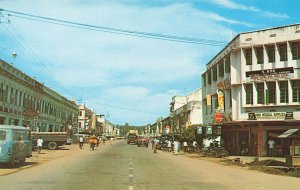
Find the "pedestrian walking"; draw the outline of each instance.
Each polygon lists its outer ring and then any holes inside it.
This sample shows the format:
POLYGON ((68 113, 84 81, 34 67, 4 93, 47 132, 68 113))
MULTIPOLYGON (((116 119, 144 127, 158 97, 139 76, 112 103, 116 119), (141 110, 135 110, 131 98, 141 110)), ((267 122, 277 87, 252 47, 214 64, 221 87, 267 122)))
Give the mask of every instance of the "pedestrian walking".
POLYGON ((95 146, 99 147, 100 141, 100 136, 97 136, 97 145, 95 146))
POLYGON ((184 141, 183 144, 183 149, 185 153, 187 151, 187 147, 188 147, 187 141, 184 141))
POLYGON ((174 154, 177 155, 178 155, 179 143, 176 139, 174 142, 174 154))
POLYGON ((79 139, 79 145, 80 149, 82 149, 84 140, 82 136, 80 136, 79 139))
POLYGON ((154 140, 154 144, 153 151, 155 153, 157 153, 157 151, 159 140, 155 138, 154 140))
POLYGON ((104 146, 105 144, 106 139, 105 135, 102 139, 103 143, 104 146))
POLYGON ((112 145, 114 141, 114 137, 111 137, 110 140, 111 145, 112 145))
POLYGON ((171 151, 172 143, 170 139, 167 141, 167 147, 169 153, 171 151))
POLYGON ((37 140, 37 142, 38 154, 40 154, 42 147, 43 144, 43 140, 40 135, 37 140))

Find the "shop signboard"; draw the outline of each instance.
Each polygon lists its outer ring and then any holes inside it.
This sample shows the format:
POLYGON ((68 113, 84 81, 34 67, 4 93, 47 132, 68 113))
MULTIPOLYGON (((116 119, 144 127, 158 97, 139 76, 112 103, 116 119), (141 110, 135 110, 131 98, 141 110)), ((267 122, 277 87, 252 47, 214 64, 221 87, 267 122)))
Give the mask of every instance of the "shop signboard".
POLYGON ((198 127, 197 128, 197 134, 202 134, 202 127, 200 126, 198 127))
POLYGON ((218 124, 219 123, 223 121, 223 116, 222 112, 217 112, 215 115, 215 120, 218 124))
POLYGON ((209 94, 206 95, 207 106, 211 106, 211 95, 209 94))
POLYGON ((213 134, 212 131, 212 126, 206 126, 206 134, 208 135, 212 135, 213 134))
POLYGON ((285 79, 292 78, 294 74, 294 68, 292 67, 286 67, 284 68, 269 69, 263 70, 250 71, 246 72, 247 81, 267 81, 272 80, 285 79))
POLYGON ((222 89, 218 89, 217 91, 218 101, 218 110, 223 111, 224 111, 224 91, 222 89))
POLYGON ((294 119, 293 114, 293 112, 263 112, 261 113, 248 113, 248 120, 287 120, 294 119))
POLYGON ((213 129, 213 134, 219 136, 221 135, 221 130, 222 132, 221 127, 222 126, 214 126, 213 129))

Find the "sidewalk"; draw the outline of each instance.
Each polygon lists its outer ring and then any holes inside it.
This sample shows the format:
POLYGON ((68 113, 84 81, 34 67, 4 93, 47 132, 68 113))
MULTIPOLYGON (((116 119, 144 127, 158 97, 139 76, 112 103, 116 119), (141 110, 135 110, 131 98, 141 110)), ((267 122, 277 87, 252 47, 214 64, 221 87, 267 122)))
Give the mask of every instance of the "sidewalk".
POLYGON ((256 160, 257 159, 259 160, 257 161, 272 160, 283 162, 286 162, 286 158, 284 157, 263 157, 247 156, 229 156, 224 159, 230 160, 234 162, 236 160, 240 160, 238 161, 242 164, 248 164, 256 160))
MULTIPOLYGON (((24 165, 14 168, 10 168, 5 166, 1 166, 0 169, 0 176, 4 176, 7 175, 26 169, 45 163, 45 162, 61 158, 66 156, 70 156, 78 154, 82 154, 84 152, 89 153, 87 152, 91 152, 89 145, 89 144, 85 143, 83 147, 83 149, 80 149, 78 144, 67 145, 60 147, 56 150, 42 149, 41 153, 39 155, 36 150, 32 152, 32 157, 28 158, 26 158, 26 161, 24 165)), ((100 147, 95 149, 95 151, 100 150, 106 146, 111 146, 108 144, 103 146, 103 144, 100 144, 100 147)))

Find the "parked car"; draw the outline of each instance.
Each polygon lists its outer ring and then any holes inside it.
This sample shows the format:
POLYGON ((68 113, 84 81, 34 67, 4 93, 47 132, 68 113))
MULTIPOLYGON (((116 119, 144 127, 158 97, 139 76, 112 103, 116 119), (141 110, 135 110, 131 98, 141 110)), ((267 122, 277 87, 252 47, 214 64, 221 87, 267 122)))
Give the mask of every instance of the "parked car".
POLYGON ((149 138, 143 136, 139 136, 137 139, 137 145, 138 147, 143 145, 147 147, 148 147, 149 143, 149 138))

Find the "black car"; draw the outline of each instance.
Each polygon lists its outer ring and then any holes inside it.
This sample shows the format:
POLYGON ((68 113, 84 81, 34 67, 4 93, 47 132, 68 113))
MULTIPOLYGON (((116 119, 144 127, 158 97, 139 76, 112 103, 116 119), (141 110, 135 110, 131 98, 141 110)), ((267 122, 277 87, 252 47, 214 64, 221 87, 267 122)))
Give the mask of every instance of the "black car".
POLYGON ((136 143, 137 138, 137 134, 128 134, 127 139, 127 144, 131 144, 132 143, 136 144, 137 142, 136 143))

